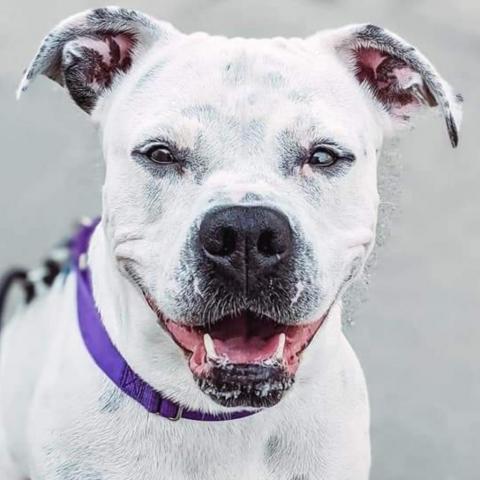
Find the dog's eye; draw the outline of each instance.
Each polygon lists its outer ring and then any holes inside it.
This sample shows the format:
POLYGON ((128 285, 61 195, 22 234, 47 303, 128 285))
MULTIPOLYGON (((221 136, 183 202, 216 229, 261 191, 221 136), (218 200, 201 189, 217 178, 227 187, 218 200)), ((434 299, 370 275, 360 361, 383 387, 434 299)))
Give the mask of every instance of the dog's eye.
POLYGON ((339 157, 336 153, 329 149, 325 147, 317 147, 310 156, 307 163, 311 165, 324 168, 325 167, 329 167, 333 165, 338 161, 339 157))
POLYGON ((155 145, 148 149, 145 154, 152 162, 163 165, 167 165, 176 163, 176 159, 170 150, 166 146, 162 145, 155 145))

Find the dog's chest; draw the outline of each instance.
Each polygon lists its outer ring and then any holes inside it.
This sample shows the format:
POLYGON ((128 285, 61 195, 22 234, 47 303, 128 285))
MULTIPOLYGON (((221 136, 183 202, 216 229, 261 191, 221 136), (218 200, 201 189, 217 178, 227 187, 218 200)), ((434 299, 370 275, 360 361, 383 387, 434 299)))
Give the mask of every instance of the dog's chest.
POLYGON ((89 389, 83 380, 97 371, 89 372, 76 371, 77 388, 57 383, 55 393, 50 389, 38 392, 35 410, 37 419, 31 432, 31 443, 33 451, 32 478, 43 478, 51 480, 226 480, 292 480, 296 478, 321 478, 294 476, 306 472, 322 472, 315 432, 306 426, 280 425, 268 414, 226 422, 199 422, 184 420, 175 422, 150 414, 110 384, 99 390, 89 389), (53 398, 62 399, 53 403, 53 398))
POLYGON ((185 420, 174 422, 149 414, 110 385, 92 402, 88 394, 81 398, 79 392, 56 391, 64 399, 61 404, 46 406, 37 413, 42 418, 33 434, 34 466, 32 478, 43 478, 51 480, 223 480, 256 480, 333 479, 351 469, 349 455, 344 458, 334 458, 326 465, 324 440, 314 428, 292 422, 287 426, 272 425, 272 419, 266 420, 260 416, 222 423, 196 422, 185 420), (77 406, 72 407, 74 400, 70 395, 77 395, 77 406))
POLYGON ((242 422, 226 424, 195 423, 185 420, 174 422, 149 414, 112 390, 100 397, 98 410, 75 420, 72 415, 69 419, 62 411, 63 420, 50 423, 50 428, 42 428, 36 453, 39 478, 70 480, 82 478, 92 480, 163 480, 192 480, 268 480, 273 479, 273 471, 269 463, 276 440, 271 441, 269 433, 261 431, 260 425, 242 422))

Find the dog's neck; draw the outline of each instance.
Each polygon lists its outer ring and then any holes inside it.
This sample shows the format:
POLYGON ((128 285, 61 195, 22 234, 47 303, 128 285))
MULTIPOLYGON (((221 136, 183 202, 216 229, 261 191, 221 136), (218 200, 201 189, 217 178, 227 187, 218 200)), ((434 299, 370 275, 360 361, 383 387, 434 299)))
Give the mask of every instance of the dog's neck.
MULTIPOLYGON (((133 283, 121 274, 115 263, 114 257, 101 222, 92 236, 88 253, 88 264, 91 271, 93 291, 96 304, 106 329, 113 343, 134 371, 149 384, 176 402, 188 408, 214 413, 232 411, 216 404, 206 396, 200 393, 181 350, 168 336, 159 325, 155 315, 146 302, 143 295, 133 283)), ((316 350, 315 355, 308 355, 315 358, 315 365, 305 357, 301 370, 297 375, 306 379, 312 376, 321 376, 334 361, 338 339, 341 333, 341 306, 335 304, 312 344, 307 350, 316 350)), ((301 393, 299 388, 295 388, 297 395, 301 393)))

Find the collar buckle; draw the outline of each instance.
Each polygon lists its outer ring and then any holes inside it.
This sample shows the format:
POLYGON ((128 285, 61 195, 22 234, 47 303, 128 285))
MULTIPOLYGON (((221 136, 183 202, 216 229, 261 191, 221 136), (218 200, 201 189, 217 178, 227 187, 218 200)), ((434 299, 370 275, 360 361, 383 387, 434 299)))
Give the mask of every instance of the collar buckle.
POLYGON ((180 406, 178 406, 176 414, 173 416, 166 416, 167 419, 173 422, 179 421, 181 417, 182 418, 184 407, 180 406))
POLYGON ((155 412, 156 414, 165 418, 173 422, 175 422, 181 419, 184 411, 184 407, 173 402, 167 399, 159 397, 158 401, 159 399, 158 407, 155 412))

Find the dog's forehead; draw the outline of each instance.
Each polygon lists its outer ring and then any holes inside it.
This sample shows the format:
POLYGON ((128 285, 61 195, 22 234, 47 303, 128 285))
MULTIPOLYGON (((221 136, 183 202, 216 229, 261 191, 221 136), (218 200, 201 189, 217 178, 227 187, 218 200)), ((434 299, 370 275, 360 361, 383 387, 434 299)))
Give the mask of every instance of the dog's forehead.
POLYGON ((144 137, 149 127, 184 131, 186 143, 192 142, 199 129, 221 131, 236 130, 245 140, 258 143, 260 137, 265 138, 268 130, 273 134, 286 130, 293 130, 320 137, 349 137, 344 139, 347 144, 358 140, 364 130, 357 127, 361 123, 354 117, 363 115, 369 110, 363 93, 348 70, 332 51, 318 47, 314 48, 305 40, 297 38, 291 39, 231 39, 195 34, 178 43, 151 53, 128 80, 116 115, 125 116, 130 131, 144 137), (138 123, 138 116, 130 113, 137 108, 141 108, 142 122, 138 123))
MULTIPOLYGON (((300 69, 304 70, 316 56, 327 53, 318 50, 314 51, 304 39, 297 38, 287 39, 282 38, 262 39, 229 38, 199 34, 193 34, 178 42, 152 52, 150 56, 146 58, 143 70, 142 80, 147 80, 163 70, 170 73, 180 71, 187 75, 192 73, 192 77, 184 77, 178 80, 198 81, 202 79, 203 75, 208 74, 209 79, 222 84, 225 89, 239 87, 246 84, 258 83, 271 88, 280 88, 286 85, 289 75, 300 69)), ((145 84, 141 81, 139 87, 145 84)))

